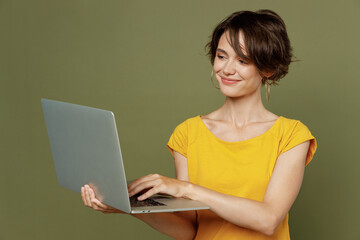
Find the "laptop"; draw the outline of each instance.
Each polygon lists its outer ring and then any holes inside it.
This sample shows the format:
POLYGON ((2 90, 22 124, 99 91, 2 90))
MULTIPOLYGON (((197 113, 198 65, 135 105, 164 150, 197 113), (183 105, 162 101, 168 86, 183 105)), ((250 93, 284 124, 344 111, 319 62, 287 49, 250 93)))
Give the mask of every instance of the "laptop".
POLYGON ((134 197, 130 200, 128 193, 125 172, 115 120, 114 114, 110 111, 73 104, 47 99, 41 99, 42 107, 44 115, 58 182, 62 186, 80 194, 82 185, 88 184, 94 189, 99 200, 113 207, 130 214, 160 212, 169 212, 208 209, 210 207, 197 201, 160 195, 154 196, 149 201, 138 201, 134 197), (152 206, 142 206, 148 204, 152 206))

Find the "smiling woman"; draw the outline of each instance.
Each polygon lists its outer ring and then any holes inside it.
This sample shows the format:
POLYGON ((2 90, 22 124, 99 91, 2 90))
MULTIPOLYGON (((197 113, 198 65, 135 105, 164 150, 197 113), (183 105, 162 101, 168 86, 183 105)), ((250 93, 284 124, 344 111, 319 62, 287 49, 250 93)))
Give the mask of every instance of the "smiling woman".
POLYGON ((213 65, 219 49, 219 42, 226 31, 226 38, 232 49, 240 60, 246 62, 251 61, 261 73, 273 73, 266 78, 274 81, 278 81, 288 73, 288 69, 292 56, 290 43, 284 22, 275 12, 268 10, 260 10, 256 12, 245 11, 235 12, 217 26, 213 32, 212 39, 207 45, 211 62, 213 65))
MULTIPOLYGON (((260 86, 263 78, 262 75, 267 75, 269 78, 270 74, 268 73, 263 73, 259 72, 258 68, 249 60, 245 60, 238 55, 231 46, 229 42, 229 33, 225 32, 220 38, 216 52, 216 56, 214 60, 213 67, 216 78, 219 84, 220 89, 225 96, 234 97, 238 97, 253 93, 257 94, 256 91, 260 90, 260 86)), ((244 38, 242 33, 239 33, 240 37, 240 45, 244 46, 244 38)))
MULTIPOLYGON (((217 26, 208 45, 213 71, 225 100, 223 106, 209 114, 188 119, 176 127, 167 145, 174 157, 177 180, 156 174, 147 175, 132 182, 128 187, 129 195, 133 196, 140 193, 139 200, 144 200, 157 192, 200 201, 210 206, 210 210, 191 211, 178 213, 166 213, 140 214, 135 216, 159 231, 177 239, 245 239, 249 240, 262 239, 289 239, 288 213, 299 192, 302 183, 305 167, 311 160, 316 150, 316 141, 307 127, 299 121, 279 116, 267 110, 262 103, 260 87, 264 84, 269 85, 277 82, 286 75, 291 61, 291 48, 283 20, 275 13, 269 10, 261 10, 257 12, 243 11, 235 12, 217 26)), ((83 186, 82 197, 85 205, 99 211, 106 213, 120 213, 122 212, 102 203, 97 199, 94 191, 88 186, 83 186)))

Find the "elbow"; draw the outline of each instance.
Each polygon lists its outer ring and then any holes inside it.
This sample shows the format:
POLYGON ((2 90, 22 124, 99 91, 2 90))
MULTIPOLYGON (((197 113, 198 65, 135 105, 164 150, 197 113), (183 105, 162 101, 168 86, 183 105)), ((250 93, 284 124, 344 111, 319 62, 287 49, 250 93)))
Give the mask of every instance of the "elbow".
POLYGON ((275 232, 280 222, 278 217, 277 216, 273 214, 269 214, 269 215, 263 218, 260 224, 261 227, 260 232, 268 236, 272 236, 275 232))

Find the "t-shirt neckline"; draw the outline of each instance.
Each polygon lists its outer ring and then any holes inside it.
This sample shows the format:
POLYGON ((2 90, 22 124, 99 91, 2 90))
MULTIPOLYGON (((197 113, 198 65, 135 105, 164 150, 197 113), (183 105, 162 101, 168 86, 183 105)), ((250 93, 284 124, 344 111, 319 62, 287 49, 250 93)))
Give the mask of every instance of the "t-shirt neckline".
POLYGON ((205 124, 201 118, 202 115, 198 115, 197 117, 201 123, 201 125, 205 128, 206 132, 210 135, 215 139, 220 142, 227 144, 236 144, 248 142, 254 140, 255 140, 268 134, 272 132, 275 127, 277 126, 280 121, 280 118, 282 118, 282 116, 279 116, 275 121, 275 122, 268 130, 261 134, 252 138, 246 139, 246 140, 231 142, 223 140, 214 135, 208 128, 205 124))

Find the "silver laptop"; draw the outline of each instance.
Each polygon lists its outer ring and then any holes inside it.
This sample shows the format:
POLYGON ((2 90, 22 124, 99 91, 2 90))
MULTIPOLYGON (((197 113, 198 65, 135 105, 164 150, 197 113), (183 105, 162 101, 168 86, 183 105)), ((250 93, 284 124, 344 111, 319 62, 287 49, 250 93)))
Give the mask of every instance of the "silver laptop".
POLYGON ((129 198, 125 173, 114 114, 110 111, 46 99, 41 99, 42 106, 49 138, 58 181, 60 185, 79 193, 83 185, 88 184, 95 190, 98 198, 104 203, 128 213, 139 213, 162 212, 185 211, 192 210, 209 209, 208 206, 196 201, 159 195, 153 197, 147 201, 137 201, 135 197, 129 198))

